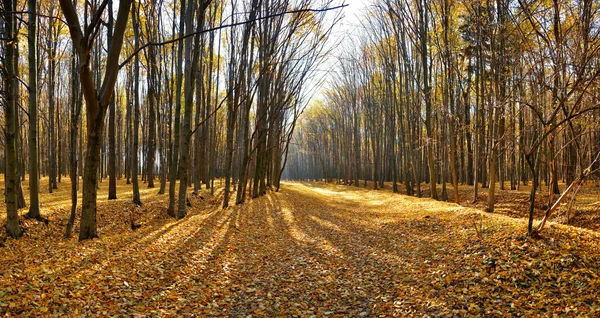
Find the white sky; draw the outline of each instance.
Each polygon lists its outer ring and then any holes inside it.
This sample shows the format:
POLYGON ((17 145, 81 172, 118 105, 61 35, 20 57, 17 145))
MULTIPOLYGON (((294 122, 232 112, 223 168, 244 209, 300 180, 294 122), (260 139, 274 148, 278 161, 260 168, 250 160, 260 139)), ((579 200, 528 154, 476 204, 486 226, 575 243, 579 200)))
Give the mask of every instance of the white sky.
MULTIPOLYGON (((325 62, 316 66, 319 70, 318 79, 315 79, 315 83, 321 80, 325 81, 324 85, 316 93, 312 98, 311 103, 316 101, 322 99, 324 93, 329 87, 328 83, 336 76, 336 66, 338 57, 343 57, 349 48, 355 48, 358 44, 357 35, 362 27, 361 22, 362 17, 374 0, 341 0, 334 5, 345 3, 349 6, 342 8, 342 18, 333 28, 328 46, 331 46, 331 52, 325 62)), ((329 13, 327 17, 333 18, 337 15, 334 13, 329 13)))

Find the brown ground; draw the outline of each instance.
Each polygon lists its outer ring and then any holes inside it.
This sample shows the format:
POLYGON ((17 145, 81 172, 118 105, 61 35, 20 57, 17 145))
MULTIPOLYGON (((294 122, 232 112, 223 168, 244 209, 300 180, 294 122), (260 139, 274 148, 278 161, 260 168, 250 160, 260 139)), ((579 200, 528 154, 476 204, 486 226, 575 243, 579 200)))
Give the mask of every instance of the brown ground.
POLYGON ((186 218, 174 221, 165 215, 167 195, 156 195, 157 189, 142 189, 143 208, 136 208, 131 203, 130 187, 119 181, 119 201, 105 202, 107 182, 101 184, 98 215, 100 239, 78 243, 76 238, 64 239, 63 233, 69 211, 68 184, 63 183, 55 194, 42 196, 43 214, 51 220, 50 226, 28 220, 29 231, 19 240, 8 239, 0 251, 0 315, 104 316, 109 315, 271 317, 275 316, 326 317, 452 316, 556 316, 600 315, 600 251, 600 234, 594 231, 555 224, 550 225, 541 240, 525 238, 526 221, 448 203, 359 188, 318 183, 284 183, 281 193, 272 193, 243 205, 220 209, 221 191, 192 198, 193 207, 186 218), (142 226, 137 232, 129 229, 130 212, 142 226))
MULTIPOLYGON (((567 207, 571 197, 564 200, 557 212, 553 214, 550 220, 557 223, 566 224, 596 231, 600 231, 600 183, 592 180, 585 183, 579 191, 567 221, 567 207)), ((531 183, 525 186, 521 185, 518 190, 509 190, 510 186, 506 181, 504 190, 499 190, 499 183, 496 187, 496 196, 495 213, 517 218, 528 218, 529 198, 531 187, 531 183)), ((459 184, 459 197, 461 206, 477 208, 483 211, 487 210, 487 197, 488 189, 479 187, 477 201, 473 202, 473 186, 459 184)), ((537 190, 535 209, 536 220, 540 220, 545 213, 549 198, 546 184, 542 183, 541 187, 537 190)), ((452 183, 446 183, 447 189, 448 202, 454 202, 452 183)), ((422 198, 430 197, 429 184, 422 183, 422 198)), ((398 184, 399 194, 406 194, 406 189, 404 184, 398 184)), ((392 191, 392 185, 386 181, 384 191, 392 191)), ((560 191, 564 191, 568 185, 559 182, 560 191)), ((437 190, 441 198, 442 186, 438 183, 437 190)), ((367 189, 372 189, 372 183, 367 181, 367 189)), ((364 181, 360 181, 360 186, 364 187, 364 181)), ((559 195, 554 195, 555 201, 559 195)))

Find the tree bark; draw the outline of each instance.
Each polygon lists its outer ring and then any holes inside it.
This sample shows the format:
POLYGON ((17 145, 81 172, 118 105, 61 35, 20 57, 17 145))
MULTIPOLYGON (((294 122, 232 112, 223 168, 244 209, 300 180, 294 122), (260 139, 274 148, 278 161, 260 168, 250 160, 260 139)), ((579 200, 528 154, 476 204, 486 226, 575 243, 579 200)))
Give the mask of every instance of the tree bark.
MULTIPOLYGON (((109 139, 109 163, 108 161, 109 169, 109 177, 108 200, 112 200, 117 199, 116 188, 116 135, 115 126, 116 106, 116 102, 114 96, 109 104, 109 125, 108 129, 109 139)), ((110 46, 112 39, 113 12, 112 10, 112 0, 109 0, 108 9, 108 24, 109 24, 107 32, 108 34, 108 42, 110 46)))
MULTIPOLYGON (((71 84, 70 135, 70 168, 71 190, 71 211, 65 234, 67 238, 71 237, 73 225, 75 221, 77 209, 77 197, 79 177, 78 174, 78 143, 77 139, 78 135, 78 128, 82 106, 82 102, 81 93, 78 87, 76 72, 77 54, 75 46, 72 46, 71 73, 71 84)), ((76 6, 76 1, 74 1, 72 5, 76 6)))
MULTIPOLYGON (((178 206, 177 219, 185 217, 187 211, 186 203, 187 193, 188 169, 190 153, 191 125, 193 102, 194 76, 199 57, 199 35, 193 37, 189 37, 184 40, 185 69, 184 90, 184 115, 182 124, 182 142, 180 155, 179 174, 180 180, 178 200, 178 206), (193 39, 195 43, 192 48, 193 39)), ((194 1, 189 1, 186 12, 186 33, 193 32, 193 19, 196 12, 196 5, 194 1)), ((198 28, 203 28, 203 15, 204 1, 202 1, 200 10, 198 28)))
POLYGON ((68 0, 60 0, 60 5, 69 27, 72 41, 76 48, 80 59, 80 80, 84 97, 86 101, 86 113, 88 134, 87 150, 84 171, 83 190, 82 213, 79 235, 79 240, 91 239, 98 236, 96 223, 97 175, 100 151, 102 144, 102 139, 104 119, 108 105, 111 99, 118 73, 118 61, 123 42, 123 38, 126 27, 132 0, 120 0, 113 41, 109 47, 106 63, 106 72, 100 90, 96 89, 93 75, 90 69, 90 47, 94 41, 95 33, 91 31, 99 22, 106 3, 101 4, 90 23, 91 28, 87 28, 82 33, 78 15, 72 3, 68 0))
MULTIPOLYGON (((175 194, 176 182, 178 174, 177 171, 179 163, 180 124, 181 110, 181 91, 183 80, 183 47, 184 41, 179 41, 177 52, 177 74, 175 92, 175 114, 174 129, 171 151, 171 160, 169 172, 169 206, 167 212, 170 216, 174 217, 176 216, 175 205, 175 194)), ((185 11, 186 4, 185 0, 181 0, 179 32, 180 38, 184 33, 186 15, 185 11)))
MULTIPOLYGON (((142 204, 139 192, 138 169, 139 171, 139 133, 140 119, 139 82, 140 78, 139 73, 140 63, 138 54, 136 55, 134 61, 134 72, 133 113, 134 120, 133 123, 133 136, 131 162, 131 166, 133 194, 133 202, 139 206, 142 204)), ((137 49, 139 46, 139 10, 134 1, 133 6, 132 18, 134 33, 134 45, 137 49)))
MULTIPOLYGON (((48 95, 48 113, 49 127, 48 131, 49 137, 49 189, 49 193, 53 193, 53 189, 58 189, 56 177, 56 151, 55 128, 55 94, 56 72, 56 67, 57 41, 54 37, 54 32, 53 20, 50 20, 48 24, 48 37, 49 52, 48 50, 49 68, 48 95)), ((50 15, 53 15, 53 9, 50 10, 50 15)))
POLYGON ((428 43, 428 37, 427 33, 428 27, 428 11, 427 0, 421 0, 421 4, 419 8, 420 26, 421 56, 421 60, 423 72, 423 90, 425 98, 426 116, 425 122, 427 137, 427 146, 429 173, 431 196, 434 199, 438 199, 436 174, 434 153, 433 149, 434 145, 434 138, 432 126, 432 113, 431 92, 431 88, 429 84, 428 43))
POLYGON ((39 182, 38 149, 38 125, 37 92, 38 88, 37 81, 37 47, 36 40, 37 36, 36 29, 36 24, 37 0, 28 0, 28 52, 29 74, 29 97, 28 101, 29 111, 29 167, 30 207, 26 217, 40 219, 41 218, 39 200, 39 182))
POLYGON ((16 140, 17 138, 17 127, 15 119, 17 115, 17 101, 16 90, 17 80, 15 74, 16 63, 15 59, 16 43, 16 19, 14 14, 6 10, 6 8, 15 9, 15 5, 12 0, 3 0, 5 10, 4 11, 5 35, 8 40, 3 42, 5 43, 4 71, 5 89, 5 135, 6 141, 5 194, 7 216, 6 223, 6 233, 8 237, 18 238, 23 234, 19 223, 17 205, 17 190, 18 176, 16 140))

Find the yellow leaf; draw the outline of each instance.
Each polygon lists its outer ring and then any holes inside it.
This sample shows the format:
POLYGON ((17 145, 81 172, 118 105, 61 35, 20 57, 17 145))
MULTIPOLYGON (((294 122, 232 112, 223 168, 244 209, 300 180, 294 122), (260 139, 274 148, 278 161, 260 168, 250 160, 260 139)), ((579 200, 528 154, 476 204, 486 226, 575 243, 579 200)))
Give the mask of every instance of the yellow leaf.
POLYGON ((480 310, 480 307, 477 305, 473 303, 472 302, 469 306, 469 312, 476 312, 480 310))

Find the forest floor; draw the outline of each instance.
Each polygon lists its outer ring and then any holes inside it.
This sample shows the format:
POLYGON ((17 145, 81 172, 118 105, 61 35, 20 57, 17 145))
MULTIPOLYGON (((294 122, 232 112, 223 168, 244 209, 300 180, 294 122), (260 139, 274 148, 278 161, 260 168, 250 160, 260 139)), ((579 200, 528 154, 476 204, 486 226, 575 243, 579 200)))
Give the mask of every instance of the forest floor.
MULTIPOLYGON (((589 180, 582 185, 574 199, 571 211, 567 209, 572 197, 568 196, 551 216, 549 220, 558 223, 580 227, 600 232, 600 180, 589 180)), ((496 186, 496 201, 494 213, 517 218, 528 218, 529 199, 531 188, 531 182, 527 185, 520 185, 518 189, 511 190, 509 182, 505 182, 505 189, 501 189, 498 182, 496 186)), ((484 188, 479 185, 477 200, 473 201, 474 195, 473 185, 459 184, 458 190, 460 206, 471 207, 487 211, 488 188, 484 188)), ((544 216, 549 200, 549 193, 547 185, 543 181, 537 192, 534 211, 535 218, 539 221, 544 216)), ((454 202, 452 183, 447 183, 447 202, 454 202)), ((421 187, 422 193, 421 197, 430 197, 430 189, 429 184, 423 183, 421 187)), ((383 191, 392 192, 392 182, 385 182, 383 191)), ((405 185, 398 183, 398 190, 401 195, 406 193, 405 185)), ((568 187, 563 182, 559 182, 559 190, 563 191, 568 187)), ((438 183, 437 191, 440 198, 442 193, 442 186, 438 183)), ((373 189, 373 182, 367 182, 366 189, 373 189)), ((561 195, 553 194, 553 202, 561 195)), ((361 179, 360 186, 365 188, 365 183, 361 179)))
MULTIPOLYGON (((526 220, 443 202, 354 187, 318 183, 285 183, 280 193, 271 193, 242 205, 220 209, 221 190, 190 197, 193 205, 185 219, 175 220, 166 216, 167 195, 156 195, 159 189, 148 189, 141 183, 143 207, 137 208, 131 202, 131 186, 120 180, 118 186, 119 201, 106 201, 107 181, 100 185, 98 211, 99 239, 81 242, 63 237, 70 206, 68 181, 63 180, 55 194, 42 194, 42 213, 51 220, 49 225, 26 220, 28 231, 19 240, 7 239, 0 251, 0 315, 104 316, 108 315, 169 316, 232 316, 236 317, 281 316, 321 317, 458 316, 600 316, 600 232, 552 223, 543 233, 543 238, 534 240, 526 237, 526 220), (132 212, 141 228, 132 232, 129 223, 132 212)), ((2 211, 0 225, 6 221, 2 211)))

